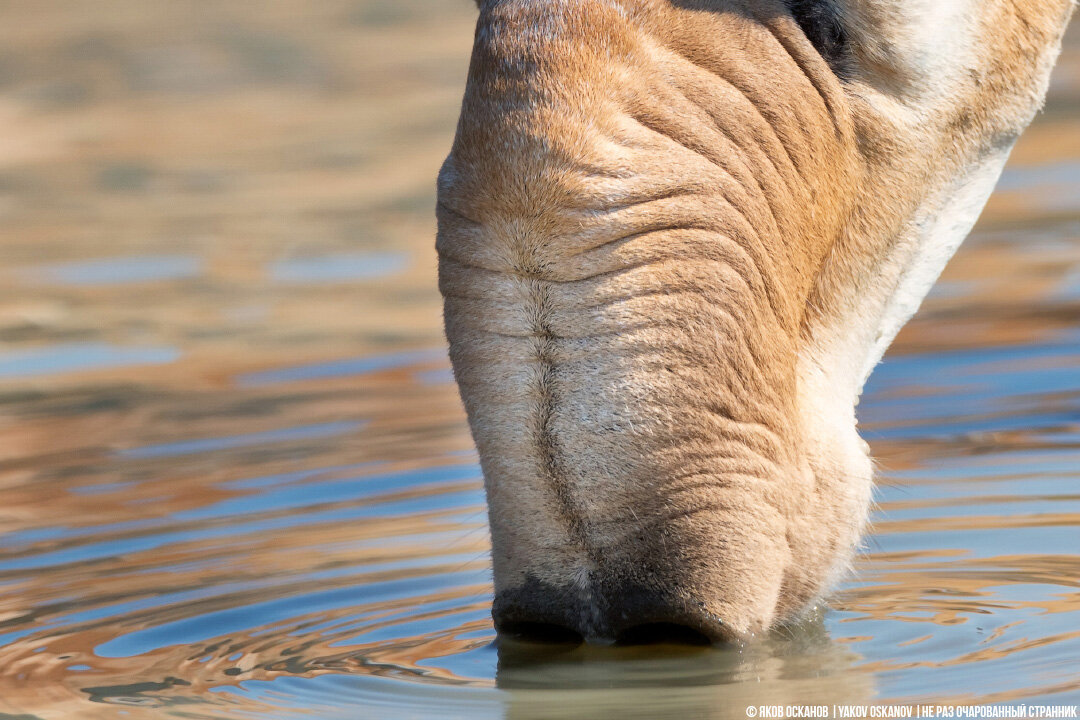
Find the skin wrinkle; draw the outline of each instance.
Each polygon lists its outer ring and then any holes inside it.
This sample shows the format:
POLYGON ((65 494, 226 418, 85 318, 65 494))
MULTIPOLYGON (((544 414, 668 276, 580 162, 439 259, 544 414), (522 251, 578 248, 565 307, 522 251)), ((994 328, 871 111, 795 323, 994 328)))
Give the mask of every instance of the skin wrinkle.
MULTIPOLYGON (((755 182, 760 194, 747 193, 740 183, 740 178, 715 158, 711 157, 709 151, 691 139, 681 136, 676 136, 669 127, 664 127, 659 121, 652 121, 638 114, 631 114, 632 118, 650 130, 668 139, 689 151, 702 157, 712 165, 719 168, 736 182, 735 189, 743 189, 745 193, 738 199, 746 202, 738 202, 733 198, 727 196, 726 192, 721 192, 720 197, 731 209, 740 214, 755 235, 762 233, 779 233, 779 224, 769 202, 764 200, 764 206, 769 209, 771 224, 759 229, 754 227, 748 212, 740 210, 741 205, 759 200, 761 196, 761 187, 755 182)), ((761 275, 775 276, 775 269, 760 256, 751 255, 761 275)), ((752 254, 752 247, 761 246, 759 242, 747 242, 744 247, 752 254)), ((779 316, 778 305, 774 298, 770 298, 779 316)), ((767 282, 766 287, 773 286, 774 282, 767 282)))
POLYGON ((866 524, 873 468, 854 425, 861 370, 912 310, 980 196, 965 179, 986 177, 1039 104, 1067 15, 1068 0, 1019 6, 1018 0, 969 0, 967 19, 946 36, 929 27, 907 0, 832 0, 828 16, 800 0, 801 27, 781 0, 484 0, 455 143, 440 175, 437 250, 451 360, 483 467, 492 536, 496 623, 531 620, 564 626, 590 640, 615 640, 641 622, 680 622, 716 640, 750 637, 814 604, 847 567, 866 524))
MULTIPOLYGON (((746 367, 748 371, 756 374, 759 368, 764 366, 766 358, 759 353, 755 353, 754 337, 746 333, 744 323, 740 322, 741 318, 732 311, 714 305, 710 310, 713 314, 709 318, 724 324, 714 327, 716 331, 730 331, 724 336, 730 343, 717 343, 718 347, 722 346, 725 351, 744 351, 749 354, 735 360, 751 361, 739 363, 746 367)), ((665 349, 666 353, 663 357, 665 363, 677 358, 678 346, 673 344, 665 349)), ((626 347, 624 359, 635 359, 635 347, 626 347)), ((719 366, 725 364, 730 358, 721 357, 717 358, 719 366)), ((745 380, 765 379, 760 376, 741 379, 745 380)), ((643 352, 655 351, 655 348, 646 347, 643 352)), ((696 358, 688 353, 686 359, 691 361, 696 358)), ((685 364, 693 367, 694 362, 689 362, 685 364)), ((767 387, 767 383, 761 382, 762 387, 767 387)), ((696 344, 694 349, 701 349, 696 344)))
POLYGON ((669 200, 689 198, 700 199, 704 197, 700 192, 684 192, 680 190, 673 190, 666 193, 662 193, 638 200, 628 201, 624 200, 617 203, 609 203, 606 207, 598 208, 586 208, 582 209, 583 221, 586 219, 595 220, 607 218, 625 211, 649 209, 655 205, 669 200))
MULTIPOLYGON (((827 109, 833 123, 833 128, 837 139, 843 139, 850 136, 850 118, 835 96, 831 89, 826 89, 819 74, 808 72, 804 48, 796 49, 796 45, 792 42, 789 27, 784 28, 787 32, 783 32, 776 26, 777 18, 774 16, 761 23, 773 36, 791 60, 803 73, 808 82, 815 90, 827 109)), ((785 19, 784 25, 790 22, 785 19)))
MULTIPOLYGON (((734 255, 726 254, 722 257, 699 256, 683 253, 682 259, 698 259, 708 262, 713 262, 733 269, 738 280, 744 282, 751 293, 765 293, 764 286, 760 274, 756 277, 745 271, 746 267, 755 268, 751 257, 746 257, 747 263, 738 263, 738 254, 734 255)), ((627 275, 635 271, 673 262, 670 258, 644 260, 634 265, 625 266, 592 275, 571 280, 553 280, 549 277, 542 278, 553 285, 571 285, 627 275)), ((504 272, 461 263, 454 257, 445 257, 449 262, 443 280, 444 294, 448 297, 473 297, 479 299, 489 299, 484 295, 473 295, 459 294, 447 285, 450 268, 478 271, 496 276, 531 277, 520 272, 504 272)), ((576 307, 580 310, 596 309, 625 298, 621 297, 611 298, 604 303, 576 307)), ((665 230, 641 233, 622 239, 629 240, 670 230, 665 230)), ((724 244, 727 249, 742 249, 738 243, 724 244)), ((680 290, 677 286, 669 285, 667 289, 673 291, 680 290)), ((634 297, 641 297, 642 291, 635 290, 634 297)), ((696 228, 704 232, 712 232, 705 228, 696 228)), ((695 228, 684 228, 679 230, 691 230, 695 228)), ((716 252, 717 246, 713 246, 712 251, 716 252)))
MULTIPOLYGON (((701 287, 692 279, 681 279, 677 276, 673 276, 672 282, 666 286, 639 289, 635 287, 627 287, 620 290, 618 294, 590 304, 573 304, 572 309, 577 312, 601 311, 631 301, 649 297, 676 298, 683 296, 689 298, 700 298, 707 302, 713 302, 709 295, 716 290, 701 287)), ((562 292, 564 285, 576 285, 580 283, 563 283, 541 280, 535 277, 519 274, 490 273, 493 275, 512 278, 517 285, 515 289, 528 291, 536 288, 535 282, 544 282, 546 291, 558 290, 562 292)), ((448 287, 444 295, 448 299, 474 300, 485 301, 490 305, 503 307, 509 309, 516 305, 515 298, 492 300, 489 296, 457 294, 448 287)), ((636 270, 654 269, 658 263, 648 263, 625 273, 633 275, 636 270)), ((585 282, 596 280, 601 282, 612 279, 608 273, 598 277, 580 281, 585 282)), ((745 283, 745 277, 737 272, 730 272, 731 278, 745 283)), ((731 264, 717 262, 718 269, 735 269, 731 264)), ((718 301, 713 309, 720 310, 724 304, 718 301)), ((729 275, 725 273, 710 272, 708 276, 729 275)), ((482 322, 488 322, 483 318, 477 318, 482 322)), ((520 296, 521 292, 515 292, 515 296, 520 296)), ((700 265, 698 269, 706 269, 700 265)), ((624 325, 624 329, 631 329, 624 325)))
POLYGON ((785 0, 785 4, 791 11, 795 20, 803 30, 815 48, 842 79, 850 70, 850 45, 847 32, 840 20, 840 11, 837 3, 832 0, 785 0))
MULTIPOLYGON (((679 84, 677 79, 673 79, 671 86, 696 110, 707 119, 710 127, 733 148, 738 151, 729 155, 743 171, 737 175, 728 170, 737 182, 743 177, 748 177, 753 181, 757 195, 751 191, 750 196, 763 199, 770 215, 771 223, 771 230, 779 233, 783 225, 780 220, 781 214, 776 211, 781 198, 773 199, 773 193, 766 190, 761 179, 753 171, 743 154, 747 151, 744 146, 734 140, 733 135, 723 129, 712 113, 705 108, 697 106, 691 101, 687 91, 679 84)), ((720 165, 724 155, 718 152, 707 155, 712 163, 720 165), (714 159, 713 155, 719 156, 714 159)), ((775 164, 767 154, 762 153, 774 172, 778 172, 775 164)))
MULTIPOLYGON (((640 270, 670 262, 670 258, 643 259, 632 264, 621 266, 611 269, 573 277, 563 278, 541 277, 546 282, 555 285, 571 285, 610 278, 616 278, 640 270)), ((536 278, 538 273, 528 273, 520 270, 507 272, 470 264, 447 255, 446 260, 457 269, 465 271, 473 271, 520 278, 536 278)), ((745 273, 739 271, 739 267, 730 256, 723 258, 702 255, 696 256, 684 255, 701 261, 719 264, 732 268, 751 290, 756 286, 761 288, 761 283, 752 283, 745 273)), ((659 230, 644 231, 620 238, 607 244, 612 244, 635 240, 651 235, 676 231, 698 230, 712 232, 704 228, 664 228, 659 230)), ((450 297, 485 297, 479 296, 455 295, 449 292, 450 297)), ((583 309, 591 309, 597 305, 583 309)))
POLYGON ((452 215, 458 219, 469 223, 476 226, 482 226, 482 223, 466 216, 448 205, 445 201, 440 200, 437 204, 436 209, 452 215))
MULTIPOLYGON (((739 249, 750 261, 751 266, 757 271, 758 279, 752 285, 764 288, 766 297, 777 318, 785 318, 787 314, 784 310, 784 303, 770 290, 777 285, 771 278, 775 273, 764 259, 764 254, 754 252, 760 245, 754 225, 750 217, 743 213, 733 201, 721 193, 720 198, 724 203, 724 207, 733 211, 740 221, 737 228, 729 222, 723 227, 726 231, 726 239, 733 240, 733 246, 739 249)), ((677 230, 698 230, 717 233, 719 227, 682 225, 677 230)), ((715 208, 713 212, 719 212, 719 208, 715 208)), ((744 276, 749 282, 749 275, 744 276)), ((662 230, 673 230, 666 227, 662 230)), ((609 241, 606 245, 616 241, 609 241)))
MULTIPOLYGON (((777 143, 782 149, 793 173, 806 187, 806 179, 798 168, 806 163, 800 163, 791 153, 793 147, 799 150, 799 144, 787 142, 776 132, 777 118, 765 115, 769 107, 756 100, 754 92, 733 78, 743 78, 744 68, 730 67, 718 69, 696 63, 687 57, 688 61, 726 83, 738 92, 758 114, 766 127, 772 130, 777 143)), ((795 128, 802 128, 808 130, 816 124, 806 117, 797 117, 793 124, 795 128)), ((803 75, 809 79, 810 75, 788 54, 787 46, 781 43, 786 59, 796 66, 803 75)), ((797 113, 802 109, 799 104, 784 108, 785 110, 797 113)), ((812 81, 808 84, 814 89, 815 94, 820 95, 821 91, 816 83, 812 81)), ((776 37, 777 31, 773 28, 767 28, 776 37)), ((824 105, 832 111, 831 104, 826 101, 824 105)))
MULTIPOLYGON (((668 217, 639 220, 635 225, 631 225, 632 233, 619 234, 590 248, 587 252, 608 250, 617 245, 625 245, 650 235, 662 233, 687 235, 694 232, 707 233, 714 241, 729 241, 724 244, 724 250, 736 250, 754 264, 747 248, 745 238, 730 234, 731 228, 722 224, 710 225, 704 223, 702 218, 698 217, 694 222, 668 217), (678 224, 671 224, 674 219, 678 224)), ((585 252, 567 256, 567 260, 579 259, 585 252)), ((705 211, 710 205, 704 204, 696 208, 698 213, 705 211)), ((625 218, 609 219, 609 223, 618 223, 625 218)), ((622 231, 626 228, 616 225, 615 231, 622 231)))
MULTIPOLYGON (((663 130, 658 130, 653 123, 649 128, 664 135, 686 148, 700 155, 738 181, 740 177, 728 168, 725 161, 732 161, 757 182, 745 161, 739 154, 725 154, 718 149, 711 148, 707 142, 696 140, 692 134, 682 132, 677 138, 674 133, 681 129, 679 123, 673 123, 663 130)), ((688 89, 681 85, 679 76, 667 77, 664 83, 652 85, 649 89, 653 93, 671 91, 665 98, 678 99, 681 109, 693 113, 696 119, 705 118, 709 126, 724 139, 741 150, 741 146, 727 133, 707 109, 692 99, 688 89)), ((759 183, 757 187, 758 193, 757 198, 770 205, 771 211, 771 201, 764 193, 759 183)), ((668 55, 694 68, 698 68, 681 55, 670 53, 668 55)), ((663 103, 663 109, 671 108, 671 103, 663 103)), ((696 131, 701 132, 702 126, 698 121, 696 131)), ((766 154, 767 159, 775 170, 776 166, 766 154)), ((636 118, 634 112, 630 110, 629 115, 636 118)), ((751 192, 750 197, 755 197, 751 192)))
MULTIPOLYGON (((620 329, 614 329, 607 331, 597 331, 582 335, 574 335, 562 333, 541 334, 531 329, 527 332, 519 334, 489 329, 484 329, 489 335, 510 339, 527 339, 539 337, 549 337, 556 340, 564 340, 583 341, 599 339, 610 336, 628 336, 632 333, 654 330, 665 330, 671 328, 672 322, 670 318, 643 323, 639 325, 625 325, 620 329)), ((728 318, 733 326, 738 327, 738 318, 728 314, 728 318)), ((625 359, 636 359, 634 354, 628 347, 625 359)), ((751 350, 750 359, 755 357, 751 350)))
MULTIPOLYGON (((735 139, 735 135, 730 128, 726 127, 717 120, 715 111, 702 107, 703 111, 717 133, 727 139, 741 153, 738 157, 743 159, 743 154, 754 154, 755 158, 765 158, 773 172, 784 184, 788 192, 794 194, 795 187, 789 176, 784 174, 772 158, 771 154, 751 142, 735 139)), ((771 192, 766 192, 765 188, 761 186, 759 179, 751 173, 757 183, 758 191, 765 195, 774 219, 779 227, 780 223, 773 207, 773 202, 780 202, 785 199, 778 195, 774 200, 771 192)), ((672 86, 692 104, 688 94, 689 84, 677 77, 671 79, 672 86)), ((708 77, 715 77, 713 73, 704 68, 687 61, 688 66, 703 73, 708 77)), ((723 109, 730 112, 730 106, 723 109)), ((787 158, 788 164, 791 164, 791 158, 787 158)), ((740 93, 741 98, 748 99, 740 93)), ((748 168, 752 163, 746 163, 748 168)), ((687 59, 680 55, 680 59, 687 59)))
MULTIPOLYGON (((648 129, 669 140, 682 148, 700 156, 713 166, 719 169, 735 182, 736 189, 742 189, 741 179, 748 176, 753 180, 758 193, 746 192, 741 199, 752 204, 755 200, 761 202, 769 209, 771 224, 755 232, 778 232, 779 224, 771 205, 765 197, 761 187, 751 173, 737 173, 728 167, 722 158, 726 157, 713 152, 703 141, 699 143, 692 136, 676 135, 677 127, 663 126, 659 121, 646 118, 640 114, 631 113, 630 117, 648 129)), ((738 206, 731 198, 721 195, 723 199, 734 207, 738 206)), ((700 114, 704 114, 697 106, 690 106, 700 114)), ((727 157, 738 158, 736 154, 727 157)))
MULTIPOLYGON (((688 475, 700 475, 711 469, 715 469, 714 464, 721 458, 726 457, 714 445, 694 452, 685 452, 680 448, 670 448, 670 452, 679 452, 680 469, 669 477, 674 483, 688 475)), ((756 422, 744 420, 734 424, 741 428, 760 428, 759 436, 764 436, 769 442, 774 444, 772 456, 764 452, 758 453, 779 469, 786 462, 786 446, 790 432, 785 426, 777 427, 775 423, 756 422)), ((749 446, 741 438, 736 438, 736 442, 740 442, 749 446)), ((724 418, 733 424, 730 418, 724 418)), ((756 450, 752 447, 748 447, 752 451, 756 450)))
MULTIPOLYGON (((789 151, 789 147, 775 131, 773 125, 754 101, 754 97, 750 91, 742 87, 729 78, 722 75, 716 75, 722 80, 735 89, 747 100, 770 129, 784 153, 796 176, 802 181, 802 185, 806 186, 805 180, 799 172, 798 164, 789 151)), ((713 74, 719 72, 714 68, 698 65, 701 69, 713 74)), ((818 86, 814 85, 815 93, 820 94, 818 86)), ((802 70, 803 75, 810 76, 806 71, 802 70)), ((775 32, 771 28, 769 32, 775 32)))
MULTIPOLYGON (((610 547, 600 548, 601 553, 615 549, 627 542, 632 542, 635 535, 647 535, 653 533, 661 534, 665 528, 679 521, 690 520, 699 515, 709 515, 712 519, 727 514, 731 514, 740 508, 732 504, 710 504, 706 503, 680 509, 668 508, 666 513, 656 515, 646 524, 638 524, 629 528, 625 528, 625 514, 622 519, 609 521, 614 527, 615 533, 610 547)), ((775 520, 775 518, 763 518, 763 520, 775 520)), ((631 515, 628 508, 626 515, 631 515)))
POLYGON ((777 134, 769 120, 763 113, 746 90, 724 76, 718 71, 703 65, 698 64, 683 55, 678 55, 689 64, 707 73, 713 77, 725 83, 729 87, 736 91, 738 95, 745 99, 748 105, 758 115, 764 127, 769 128, 776 145, 780 148, 793 176, 802 181, 803 179, 796 163, 783 139, 777 134))

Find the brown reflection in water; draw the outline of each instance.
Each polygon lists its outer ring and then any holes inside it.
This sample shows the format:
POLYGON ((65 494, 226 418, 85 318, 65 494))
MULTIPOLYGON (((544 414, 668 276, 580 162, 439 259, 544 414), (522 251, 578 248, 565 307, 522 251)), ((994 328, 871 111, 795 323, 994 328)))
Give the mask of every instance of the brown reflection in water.
MULTIPOLYGON (((0 522, 9 534, 62 524, 82 533, 1 548, 0 559, 74 550, 87 542, 129 541, 169 533, 190 533, 192 539, 83 562, 70 561, 32 571, 0 571, 0 631, 33 631, 0 648, 0 711, 33 712, 43 717, 116 716, 108 707, 88 703, 85 688, 131 687, 132 703, 205 698, 208 687, 283 674, 419 672, 419 661, 465 650, 487 640, 454 639, 476 623, 398 644, 330 646, 354 634, 357 614, 376 629, 388 613, 423 613, 423 604, 486 596, 486 585, 365 605, 358 590, 358 606, 290 619, 283 627, 190 647, 170 647, 131 658, 97 658, 94 648, 124 633, 272 597, 462 570, 439 555, 472 555, 471 569, 487 566, 483 509, 426 512, 306 525, 289 523, 274 533, 238 531, 214 539, 199 535, 234 523, 232 518, 177 520, 177 515, 260 492, 228 485, 249 478, 378 462, 380 473, 459 463, 451 455, 471 449, 454 387, 419 383, 416 375, 446 367, 439 359, 357 375, 245 389, 237 381, 247 373, 442 344, 439 300, 433 281, 432 181, 452 133, 473 23, 471 8, 454 2, 283 2, 246 9, 228 4, 122 3, 105 12, 74 1, 6 9, 0 115, 0 228, 0 341, 29 349, 84 342, 176 348, 179 361, 0 380, 0 522), (162 458, 124 458, 120 451, 163 443, 228 437, 347 421, 364 424, 334 437, 287 440, 162 458), (276 268, 327 257, 372 257, 397 252, 406 263, 385 277, 281 280, 276 268), (70 263, 131 256, 186 258, 186 271, 162 280, 100 282, 70 263), (66 623, 67 614, 142 600, 146 608, 79 624, 66 623), (197 600, 161 607, 154 599, 193 587, 205 591, 197 600), (312 574, 342 568, 332 580, 310 580, 312 574)), ((478 479, 382 493, 369 500, 374 505, 478 488, 478 479)), ((295 508, 276 508, 245 515, 243 523, 295 519, 295 508)), ((318 472, 306 480, 316 484, 369 471, 318 472)), ((424 678, 454 681, 440 669, 424 668, 424 678)), ((336 509, 355 508, 367 499, 327 504, 336 509)))
POLYGON ((547 718, 633 718, 686 717, 724 720, 747 717, 746 706, 796 704, 800 705, 865 704, 874 700, 873 675, 855 671, 860 655, 829 638, 818 614, 747 647, 718 649, 660 646, 613 648, 577 647, 572 649, 521 647, 511 642, 501 644, 498 677, 499 687, 510 690, 505 717, 520 720, 547 718))

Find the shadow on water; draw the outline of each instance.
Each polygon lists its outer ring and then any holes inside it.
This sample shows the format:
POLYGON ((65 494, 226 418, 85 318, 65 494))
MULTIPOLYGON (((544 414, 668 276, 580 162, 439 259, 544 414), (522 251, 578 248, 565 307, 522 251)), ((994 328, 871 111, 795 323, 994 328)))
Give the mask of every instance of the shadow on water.
POLYGON ((452 135, 473 31, 474 6, 459 0, 335 0, 247 5, 123 2, 107 14, 87 2, 10 4, 0 34, 0 327, 0 718, 81 719, 379 718, 744 717, 746 705, 885 702, 1080 702, 1080 542, 1080 215, 1080 42, 1075 27, 1053 81, 1046 111, 1022 140, 979 226, 872 380, 860 407, 861 426, 881 464, 873 534, 824 614, 743 647, 642 646, 603 648, 495 643, 482 478, 446 357, 434 271, 433 179, 452 135))

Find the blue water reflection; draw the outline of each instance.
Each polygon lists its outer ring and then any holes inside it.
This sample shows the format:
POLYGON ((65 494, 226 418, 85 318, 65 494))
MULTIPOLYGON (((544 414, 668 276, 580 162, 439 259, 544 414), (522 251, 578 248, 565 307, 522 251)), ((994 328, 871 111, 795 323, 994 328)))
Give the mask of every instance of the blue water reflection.
POLYGON ((159 282, 197 277, 202 273, 202 259, 194 256, 172 255, 154 256, 129 256, 93 259, 36 266, 25 271, 24 276, 29 279, 70 286, 107 286, 159 282))
POLYGON ((20 378, 143 365, 166 364, 176 362, 181 356, 180 350, 172 347, 153 346, 149 347, 126 347, 97 342, 59 344, 18 350, 7 350, 0 352, 0 378, 9 379, 20 378))

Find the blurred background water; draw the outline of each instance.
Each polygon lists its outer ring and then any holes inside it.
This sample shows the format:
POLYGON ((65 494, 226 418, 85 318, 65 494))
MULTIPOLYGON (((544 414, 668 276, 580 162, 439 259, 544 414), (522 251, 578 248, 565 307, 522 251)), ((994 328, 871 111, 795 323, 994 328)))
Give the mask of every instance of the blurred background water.
POLYGON ((1074 30, 1053 81, 1048 108, 1024 137, 977 229, 875 375, 861 407, 862 427, 882 465, 873 537, 827 611, 744 649, 495 646, 489 611, 490 576, 480 474, 445 356, 434 276, 433 179, 452 137, 476 12, 468 0, 349 0, 200 3, 148 0, 99 3, 4 1, 0 57, 0 718, 366 718, 743 717, 746 703, 1080 701, 1080 37, 1074 30))

